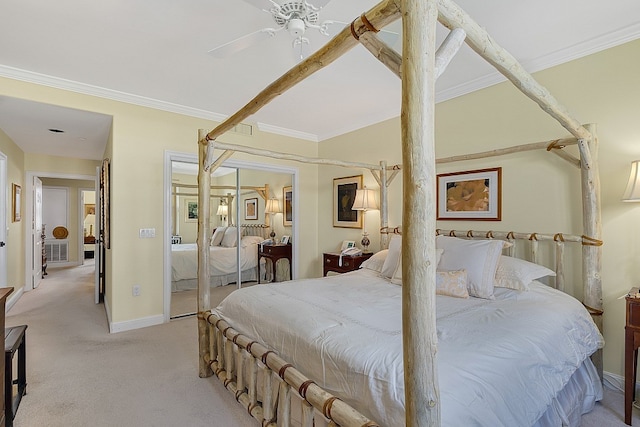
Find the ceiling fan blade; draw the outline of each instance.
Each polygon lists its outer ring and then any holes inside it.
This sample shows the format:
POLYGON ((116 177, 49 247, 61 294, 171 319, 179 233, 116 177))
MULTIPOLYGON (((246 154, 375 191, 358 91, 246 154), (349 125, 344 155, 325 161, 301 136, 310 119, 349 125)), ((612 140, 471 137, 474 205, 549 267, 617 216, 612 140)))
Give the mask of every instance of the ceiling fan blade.
POLYGON ((269 10, 272 6, 273 8, 273 2, 269 0, 244 0, 245 2, 254 6, 262 10, 269 10))
POLYGON ((235 53, 245 49, 263 40, 274 36, 276 31, 271 28, 265 28, 238 38, 208 51, 208 53, 220 58, 227 57, 235 53))
MULTIPOLYGON (((306 3, 312 6, 316 9, 318 10, 322 8, 332 0, 307 0, 306 3)), ((246 0, 244 1, 248 1, 250 0, 246 0)))

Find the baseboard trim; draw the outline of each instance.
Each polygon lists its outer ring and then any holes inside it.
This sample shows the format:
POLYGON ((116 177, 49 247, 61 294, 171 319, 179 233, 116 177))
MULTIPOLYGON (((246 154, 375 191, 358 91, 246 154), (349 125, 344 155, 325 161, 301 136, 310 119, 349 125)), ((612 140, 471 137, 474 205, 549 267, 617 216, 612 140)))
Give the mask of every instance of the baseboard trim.
POLYGON ((21 297, 23 295, 24 291, 24 286, 22 286, 14 292, 6 302, 5 313, 9 311, 21 297))
POLYGON ((151 326, 159 325, 164 323, 164 316, 162 314, 120 322, 112 322, 109 318, 109 323, 110 333, 115 333, 138 329, 151 326))

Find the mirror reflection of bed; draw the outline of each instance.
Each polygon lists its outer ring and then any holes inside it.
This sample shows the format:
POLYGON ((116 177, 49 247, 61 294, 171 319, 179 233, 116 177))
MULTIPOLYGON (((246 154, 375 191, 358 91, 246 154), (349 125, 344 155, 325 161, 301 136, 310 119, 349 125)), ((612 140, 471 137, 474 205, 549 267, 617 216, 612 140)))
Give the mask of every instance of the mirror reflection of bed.
MULTIPOLYGON (((241 288, 258 284, 258 244, 267 239, 273 228, 278 238, 284 235, 291 235, 292 222, 284 222, 282 213, 266 214, 267 199, 277 199, 282 206, 283 188, 291 188, 292 175, 268 171, 221 167, 212 178, 210 223, 212 232, 212 240, 210 250, 210 268, 211 301, 219 301, 238 288, 238 265, 240 266, 241 288)), ((197 227, 198 213, 197 180, 197 164, 172 161, 171 252, 171 293, 170 318, 175 319, 195 315, 197 308, 197 227)), ((285 259, 276 264, 276 280, 288 280, 290 267, 285 259)), ((271 265, 262 258, 260 272, 263 283, 266 277, 271 277, 271 265)))

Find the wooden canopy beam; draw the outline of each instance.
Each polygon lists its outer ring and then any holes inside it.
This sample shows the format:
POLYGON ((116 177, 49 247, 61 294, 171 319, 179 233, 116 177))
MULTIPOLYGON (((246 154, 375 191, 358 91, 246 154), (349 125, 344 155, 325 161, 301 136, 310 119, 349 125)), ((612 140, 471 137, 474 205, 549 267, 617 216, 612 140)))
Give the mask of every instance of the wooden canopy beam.
POLYGON ((399 0, 384 0, 363 15, 368 23, 364 22, 362 17, 355 19, 350 27, 346 27, 324 46, 294 67, 262 91, 241 109, 215 128, 199 141, 203 145, 209 141, 214 140, 254 113, 258 111, 276 97, 314 73, 330 64, 359 43, 354 36, 361 37, 372 26, 378 29, 382 28, 400 18, 400 11, 399 0))
MULTIPOLYGON (((402 78, 402 58, 397 52, 382 41, 373 32, 367 32, 361 36, 359 40, 361 44, 391 71, 400 78, 402 78)), ((435 63, 436 71, 435 75, 436 79, 443 74, 451 60, 459 50, 464 42, 466 34, 461 28, 454 28, 447 36, 436 52, 435 63)))
POLYGON ((211 141, 210 144, 212 144, 215 148, 224 150, 241 152, 243 153, 278 159, 314 164, 340 166, 344 167, 374 170, 380 170, 381 166, 360 162, 350 162, 338 160, 314 158, 279 152, 255 148, 233 144, 229 144, 218 141, 211 141))
POLYGON ((553 97, 548 90, 537 82, 508 51, 503 48, 459 6, 451 0, 437 0, 439 16, 438 21, 450 29, 459 27, 465 30, 467 44, 482 57, 491 64, 502 74, 514 84, 514 86, 535 102, 545 111, 554 118, 566 129, 578 139, 591 140, 591 133, 569 114, 568 110, 553 97))

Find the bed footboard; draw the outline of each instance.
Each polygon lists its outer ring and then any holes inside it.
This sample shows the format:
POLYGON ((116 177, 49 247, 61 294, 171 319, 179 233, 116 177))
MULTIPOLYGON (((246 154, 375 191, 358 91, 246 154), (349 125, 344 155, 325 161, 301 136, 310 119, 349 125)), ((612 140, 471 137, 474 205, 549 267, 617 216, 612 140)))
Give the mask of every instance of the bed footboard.
POLYGON ((336 397, 324 390, 268 348, 233 329, 227 322, 209 311, 199 314, 200 318, 206 320, 209 333, 210 348, 209 352, 211 360, 206 360, 214 373, 224 385, 247 410, 249 414, 264 426, 290 426, 292 421, 292 397, 299 396, 301 405, 301 427, 313 427, 316 410, 326 418, 329 426, 356 427, 371 427, 379 426, 336 397))

